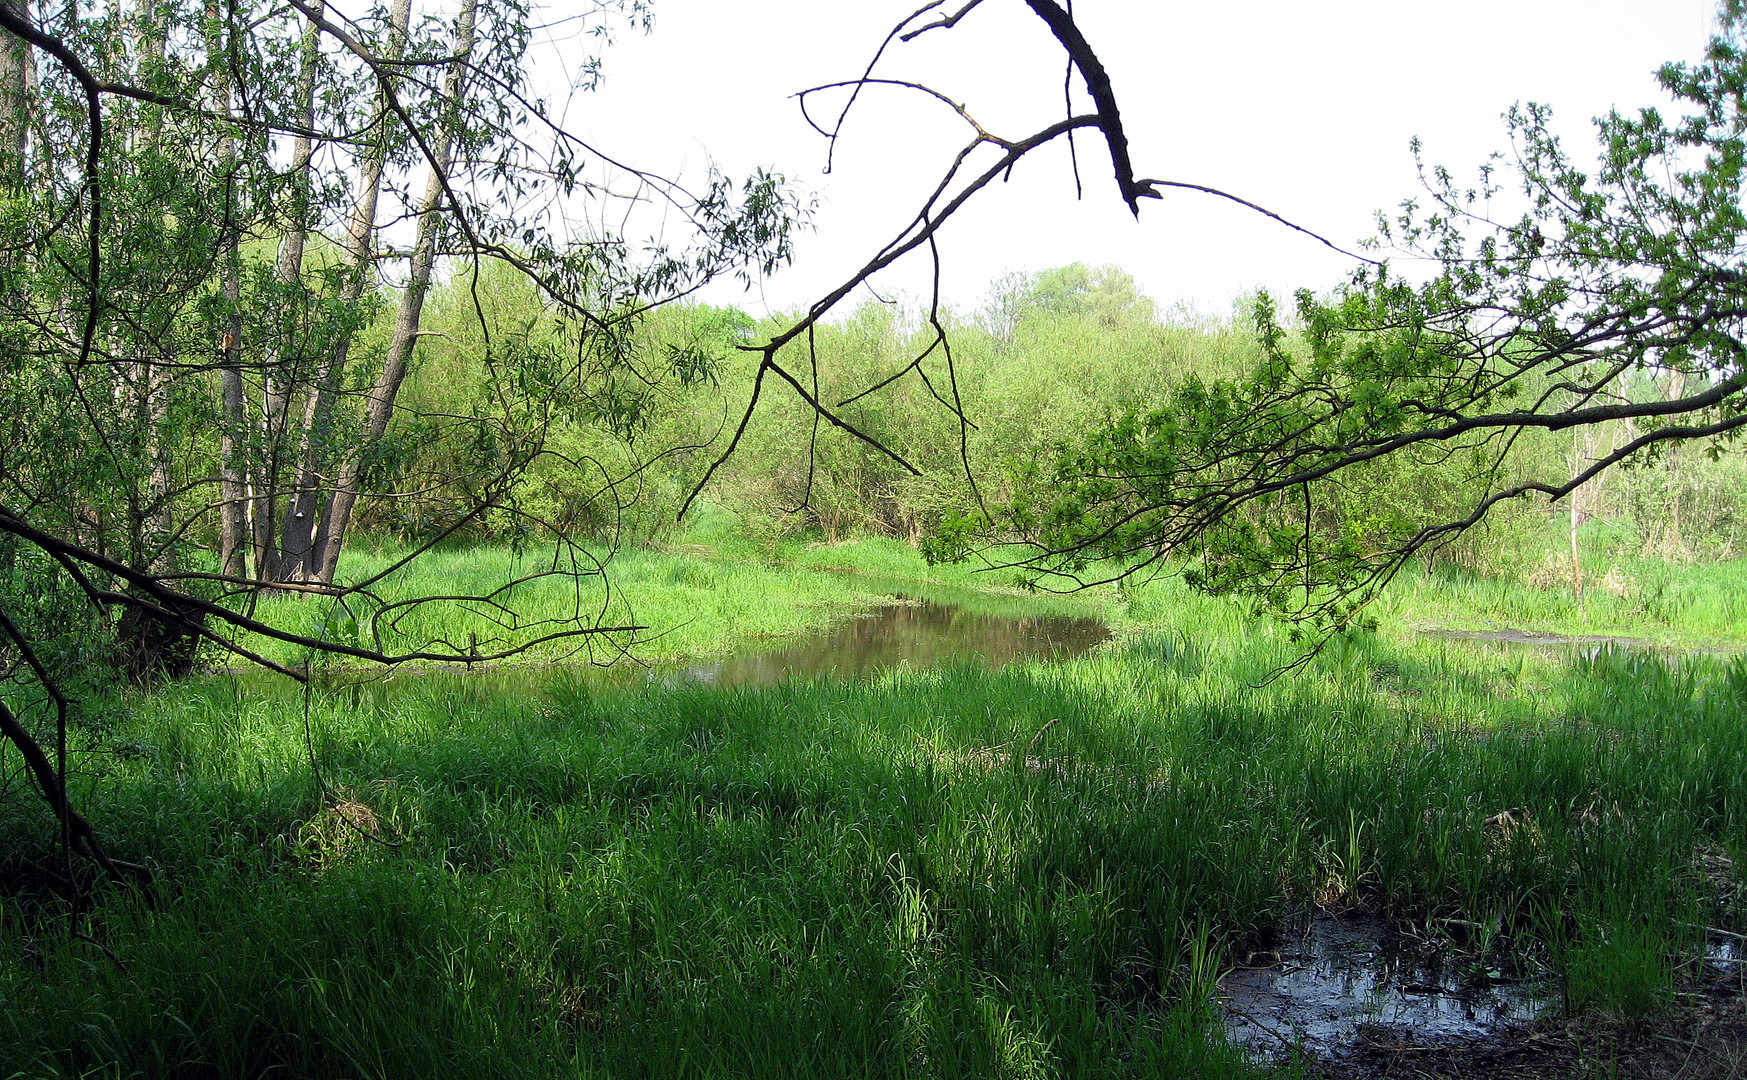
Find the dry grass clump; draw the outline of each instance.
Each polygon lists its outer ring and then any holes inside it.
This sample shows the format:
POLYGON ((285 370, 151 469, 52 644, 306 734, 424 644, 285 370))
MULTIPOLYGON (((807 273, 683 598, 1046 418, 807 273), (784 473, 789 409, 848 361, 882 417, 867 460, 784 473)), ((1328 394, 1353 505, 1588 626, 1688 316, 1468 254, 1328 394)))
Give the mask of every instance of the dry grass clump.
POLYGON ((386 826, 378 811, 355 792, 344 788, 328 792, 320 811, 296 827, 295 847, 300 856, 317 870, 325 869, 374 845, 398 846, 402 839, 390 822, 386 826))

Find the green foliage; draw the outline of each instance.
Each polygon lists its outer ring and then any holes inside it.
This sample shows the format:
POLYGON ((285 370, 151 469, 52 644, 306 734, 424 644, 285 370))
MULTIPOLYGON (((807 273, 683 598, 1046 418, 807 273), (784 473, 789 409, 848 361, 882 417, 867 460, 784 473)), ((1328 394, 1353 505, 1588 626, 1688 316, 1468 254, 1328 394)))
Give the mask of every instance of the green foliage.
MULTIPOLYGON (((1094 425, 1124 401, 1154 399, 1163 385, 1187 372, 1238 368, 1255 349, 1239 328, 1217 322, 1161 322, 1127 276, 1111 268, 1069 267, 1013 282, 974 318, 945 308, 935 313, 938 323, 900 305, 869 302, 842 321, 819 326, 779 357, 790 369, 807 373, 809 390, 879 448, 821 421, 804 402, 781 394, 764 398, 735 457, 723 466, 707 497, 740 513, 744 527, 772 539, 809 531, 834 541, 865 533, 921 541, 947 522, 976 517, 981 499, 1004 496, 1023 480, 1040 449, 1094 425), (915 476, 893 454, 919 469, 915 476)), ((751 392, 755 365, 730 353, 716 369, 717 381, 675 397, 642 439, 647 446, 684 447, 724 440, 741 419, 737 410, 751 392)), ((688 491, 701 471, 700 455, 687 452, 656 462, 649 478, 660 492, 668 489, 656 478, 677 477, 677 490, 688 491)), ((684 311, 675 311, 656 336, 688 340, 684 311)))
MULTIPOLYGON (((1499 226, 1494 203, 1510 197, 1493 165, 1468 189, 1441 168, 1427 171, 1428 205, 1410 201, 1380 225, 1380 241, 1436 267, 1423 282, 1404 278, 1384 262, 1362 268, 1330 298, 1300 291, 1290 323, 1262 296, 1251 312, 1260 356, 1244 373, 1192 372, 1149 400, 1120 402, 1105 421, 1071 437, 998 507, 986 531, 1035 543, 1034 566, 1074 571, 1093 558, 1116 557, 1137 573, 1168 555, 1192 562, 1191 583, 1216 594, 1244 594, 1279 615, 1329 628, 1345 626, 1409 557, 1447 542, 1503 505, 1536 495, 1572 500, 1592 476, 1619 462, 1654 463, 1667 445, 1697 441, 1713 454, 1747 424, 1747 353, 1733 313, 1741 275, 1743 131, 1737 88, 1747 57, 1739 45, 1744 15, 1731 5, 1704 65, 1664 67, 1660 80, 1693 111, 1674 123, 1652 110, 1600 120, 1600 166, 1590 175, 1572 165, 1537 105, 1510 112, 1521 218, 1499 226), (1574 429, 1607 435, 1608 449, 1580 441, 1569 460, 1548 433, 1574 429)), ((1075 297, 1089 289, 1084 271, 1051 277, 1041 295, 1075 297)), ((1646 511, 1655 490, 1641 486, 1634 496, 1646 511)))
MULTIPOLYGON (((101 896, 88 930, 129 964, 126 972, 17 909, 0 955, 0 1058, 48 1076, 97 1070, 389 1076, 440 1068, 457 1076, 663 1075, 778 1076, 1246 1076, 1262 1072, 1210 1033, 1206 993, 1221 964, 1310 902, 1374 906, 1399 917, 1495 924, 1542 945, 1574 1007, 1630 1015, 1668 999, 1668 954, 1692 947, 1674 932, 1708 895, 1694 853, 1747 837, 1747 757, 1737 677, 1711 661, 1602 656, 1581 666, 1368 637, 1330 645, 1300 679, 1264 680, 1296 653, 1282 632, 1222 601, 1160 584, 1130 589, 1131 608, 1153 622, 1102 653, 1063 666, 889 673, 875 680, 731 691, 653 683, 616 691, 573 671, 541 671, 511 682, 437 673, 301 698, 250 692, 223 678, 149 697, 126 723, 136 753, 109 761, 86 794, 122 855, 151 851, 165 892, 154 909, 119 891, 101 896)), ((760 589, 765 583, 724 581, 728 566, 664 567, 686 589, 760 589)), ((899 544, 812 550, 814 558, 896 563, 899 544)), ((0 833, 17 852, 38 852, 42 841, 9 808, 0 833)))

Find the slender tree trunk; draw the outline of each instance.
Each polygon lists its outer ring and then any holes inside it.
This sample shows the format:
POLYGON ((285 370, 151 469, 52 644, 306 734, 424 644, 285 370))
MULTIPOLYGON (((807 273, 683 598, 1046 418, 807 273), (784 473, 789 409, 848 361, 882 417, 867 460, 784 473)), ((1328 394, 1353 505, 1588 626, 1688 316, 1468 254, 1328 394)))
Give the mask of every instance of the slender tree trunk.
MULTIPOLYGON (((1581 561, 1579 529, 1594 513, 1596 491, 1593 481, 1574 490, 1569 497, 1570 503, 1569 543, 1574 597, 1580 616, 1586 615, 1584 574, 1581 561)), ((1572 470, 1574 476, 1593 462, 1592 430, 1586 426, 1573 427, 1572 470)))
MULTIPOLYGON (((1684 558, 1686 554, 1682 516, 1682 510, 1687 494, 1682 465, 1683 458, 1680 442, 1669 443, 1663 453, 1663 466, 1666 490, 1671 494, 1668 500, 1670 510, 1665 545, 1661 555, 1665 558, 1684 558)), ((1678 370, 1670 370, 1665 397, 1672 402, 1686 396, 1686 374, 1678 370)))
MULTIPOLYGON (((322 516, 323 468, 329 451, 328 443, 352 338, 348 333, 335 343, 305 404, 300 426, 298 473, 282 532, 280 580, 293 582, 319 580, 320 560, 316 525, 322 516)), ((345 250, 349 271, 339 297, 342 307, 352 307, 362 297, 373 261, 375 220, 387 150, 387 132, 391 123, 387 101, 388 89, 385 85, 378 96, 378 135, 362 159, 345 250)), ((390 11, 389 37, 385 58, 397 58, 403 50, 410 17, 411 0, 395 0, 390 11)))
MULTIPOLYGON (((246 466, 249 428, 241 367, 240 264, 235 221, 238 159, 235 136, 227 129, 219 143, 220 171, 225 180, 226 209, 220 259, 220 290, 225 302, 225 326, 218 344, 223 417, 220 445, 220 573, 239 579, 247 575, 246 554, 248 540, 246 466)), ((227 118, 232 107, 232 73, 229 68, 228 37, 221 7, 209 0, 205 10, 208 62, 214 74, 214 110, 227 118)))
POLYGON ((1584 611, 1583 574, 1580 555, 1579 530, 1581 523, 1581 513, 1576 500, 1576 492, 1573 492, 1569 516, 1570 521, 1569 542, 1574 597, 1580 616, 1584 611))
MULTIPOLYGON (((266 343, 269 351, 264 369, 262 411, 262 455, 252 480, 254 498, 251 517, 257 579, 265 581, 283 580, 285 560, 275 538, 284 479, 292 395, 301 378, 289 367, 298 350, 295 328, 286 322, 278 338, 266 343)), ((289 224, 280 244, 276 262, 276 279, 288 298, 300 283, 310 222, 313 144, 310 134, 315 124, 315 78, 319 55, 319 28, 312 22, 306 27, 300 48, 296 122, 303 131, 295 136, 291 162, 292 200, 289 224)))
MULTIPOLYGON (((152 344, 141 342, 154 336, 148 319, 123 326, 100 326, 101 346, 108 353, 128 357, 104 384, 118 417, 126 418, 110 433, 115 439, 129 444, 130 459, 143 463, 144 475, 119 474, 119 499, 126 507, 117 526, 125 561, 136 569, 168 574, 176 569, 169 543, 173 530, 171 499, 171 450, 162 437, 165 403, 173 371, 155 362, 152 344)), ((125 18, 118 4, 112 3, 108 14, 118 33, 115 56, 122 68, 124 81, 142 85, 150 84, 146 73, 161 64, 166 43, 155 5, 141 4, 125 18)), ((111 143, 125 146, 129 156, 138 159, 158 152, 161 133, 161 109, 132 101, 115 107, 109 122, 111 143)), ((54 34, 71 41, 81 30, 77 3, 61 6, 54 34)), ((46 176, 53 170, 54 162, 39 163, 46 176)))
MULTIPOLYGON (((0 189, 22 190, 25 184, 30 143, 30 104, 34 81, 33 52, 23 40, 8 34, 0 34, 0 189)), ((27 0, 0 0, 0 8, 21 21, 32 22, 27 0)))
POLYGON ((434 266, 437 241, 442 225, 441 209, 453 155, 454 132, 465 87, 467 67, 474 45, 477 0, 463 0, 456 21, 455 47, 443 88, 443 114, 431 139, 428 181, 418 212, 416 239, 411 257, 408 282, 401 293, 394 331, 381 370, 367 401, 363 428, 356 451, 343 460, 332 500, 323 521, 318 580, 331 584, 359 493, 363 457, 385 435, 418 333, 422 310, 434 266))
MULTIPOLYGON (((156 80, 156 70, 164 64, 167 28, 160 20, 158 5, 150 0, 140 0, 130 23, 134 34, 135 78, 140 85, 149 85, 156 80)), ((155 146, 162 136, 163 109, 141 103, 135 106, 142 120, 135 128, 136 137, 144 144, 155 146)))

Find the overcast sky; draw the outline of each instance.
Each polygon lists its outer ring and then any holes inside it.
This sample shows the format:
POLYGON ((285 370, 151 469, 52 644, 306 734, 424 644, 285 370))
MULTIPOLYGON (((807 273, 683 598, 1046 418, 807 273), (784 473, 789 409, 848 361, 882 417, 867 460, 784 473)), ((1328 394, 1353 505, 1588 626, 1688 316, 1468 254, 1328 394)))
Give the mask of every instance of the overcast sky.
MULTIPOLYGON (((1573 149, 1588 158, 1592 116, 1666 102, 1652 75, 1662 61, 1699 58, 1713 22, 1714 0, 1263 0, 1181 3, 1158 0, 1077 0, 1076 18, 1110 74, 1132 143, 1137 175, 1211 185, 1247 198, 1347 246, 1370 233, 1374 214, 1419 190, 1408 141, 1420 136, 1428 159, 1464 176, 1507 143, 1500 114, 1518 100, 1551 104, 1573 149)), ((566 124, 639 167, 696 178, 711 160, 732 174, 771 166, 820 199, 814 230, 802 239, 795 265, 752 290, 717 285, 707 298, 759 313, 805 305, 841 281, 900 229, 969 131, 939 104, 896 90, 871 91, 851 117, 830 176, 823 173, 827 145, 804 124, 792 93, 859 74, 881 40, 921 0, 656 0, 652 34, 623 34, 606 54, 604 87, 570 102, 566 124)), ((1119 202, 1103 145, 1084 137, 1078 142, 1085 197, 1077 203, 1065 148, 1037 155, 942 234, 946 298, 968 308, 1003 274, 1078 262, 1121 265, 1162 305, 1185 303, 1215 315, 1253 289, 1328 288, 1351 264, 1311 240, 1216 199, 1182 192, 1144 203, 1138 223, 1119 202)), ((894 48, 876 74, 928 83, 964 105, 996 135, 1020 137, 1061 118, 1064 56, 1022 0, 987 0, 958 26, 894 48)), ((885 279, 885 290, 917 296, 927 287, 924 266, 885 279)))

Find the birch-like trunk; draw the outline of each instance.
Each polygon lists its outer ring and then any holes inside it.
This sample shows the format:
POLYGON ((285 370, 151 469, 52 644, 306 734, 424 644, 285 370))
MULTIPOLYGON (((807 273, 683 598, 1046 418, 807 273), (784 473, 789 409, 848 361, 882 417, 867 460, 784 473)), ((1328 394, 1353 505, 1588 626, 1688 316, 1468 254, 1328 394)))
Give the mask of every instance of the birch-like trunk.
MULTIPOLYGON (((223 417, 220 446, 220 573, 239 579, 247 575, 246 554, 248 540, 246 466, 249 427, 241 367, 240 266, 236 226, 237 156, 236 139, 227 127, 219 142, 220 172, 225 178, 226 219, 220 253, 220 290, 225 302, 225 327, 218 345, 223 417)), ((221 117, 229 117, 232 106, 233 78, 229 69, 224 18, 218 5, 209 1, 205 10, 207 59, 214 73, 214 110, 221 117)))
MULTIPOLYGON (((25 184, 30 143, 30 103, 34 80, 34 52, 23 40, 7 33, 0 33, 0 189, 22 190, 25 184)), ((28 0, 0 0, 0 9, 20 21, 32 23, 28 0)))
MULTIPOLYGON (((149 348, 140 351, 141 358, 128 366, 135 406, 134 420, 149 468, 142 501, 130 508, 130 538, 136 567, 163 574, 177 570, 167 545, 174 528, 171 503, 172 473, 171 449, 163 437, 164 416, 174 372, 151 359, 149 348)), ((112 18, 125 28, 132 57, 135 82, 149 83, 148 73, 161 66, 165 60, 166 29, 157 6, 143 2, 125 19, 112 9, 112 18)), ((162 136, 162 109, 139 102, 132 110, 132 122, 125 128, 127 144, 136 155, 157 152, 162 136)))
POLYGON ((418 334, 422 310, 433 270, 449 170, 452 164, 454 137, 475 37, 476 0, 463 0, 457 17, 455 46, 444 83, 442 116, 429 141, 430 157, 426 188, 418 210, 416 238, 410 261, 408 282, 401 293, 394 330, 382 368, 367 400, 363 427, 357 447, 342 462, 332 498, 322 524, 318 580, 331 584, 360 489, 362 464, 367 453, 386 433, 418 334))
MULTIPOLYGON (((349 333, 336 342, 318 374, 313 392, 306 399, 300 425, 298 472, 283 526, 278 580, 293 582, 319 580, 320 552, 317 543, 317 521, 322 517, 323 467, 351 342, 349 333)), ((362 297, 373 262, 375 221, 387 150, 387 131, 391 123, 386 83, 379 92, 377 113, 378 135, 362 157, 344 254, 349 268, 339 299, 343 307, 354 305, 362 297)), ((395 0, 390 11, 389 37, 384 59, 397 59, 404 49, 412 0, 395 0)))
MULTIPOLYGON (((1572 575, 1572 584, 1574 599, 1580 615, 1585 613, 1584 578, 1580 550, 1579 531, 1584 519, 1581 497, 1584 490, 1580 487, 1572 492, 1569 498, 1569 547, 1572 575)), ((1572 453, 1573 473, 1580 471, 1587 465, 1585 450, 1585 429, 1580 426, 1573 429, 1573 448, 1572 453)))
MULTIPOLYGON (((300 374, 287 368, 298 348, 293 328, 287 327, 282 338, 267 342, 268 353, 264 371, 262 397, 262 450, 251 476, 252 499, 250 516, 256 578, 265 581, 282 580, 285 571, 283 554, 275 539, 287 465, 291 400, 300 374)), ((306 28, 300 46, 295 121, 302 130, 294 137, 290 172, 293 203, 288 228, 279 245, 275 272, 278 283, 290 294, 301 279, 311 214, 313 140, 310 134, 315 125, 315 80, 319 54, 319 28, 312 22, 306 28)))

